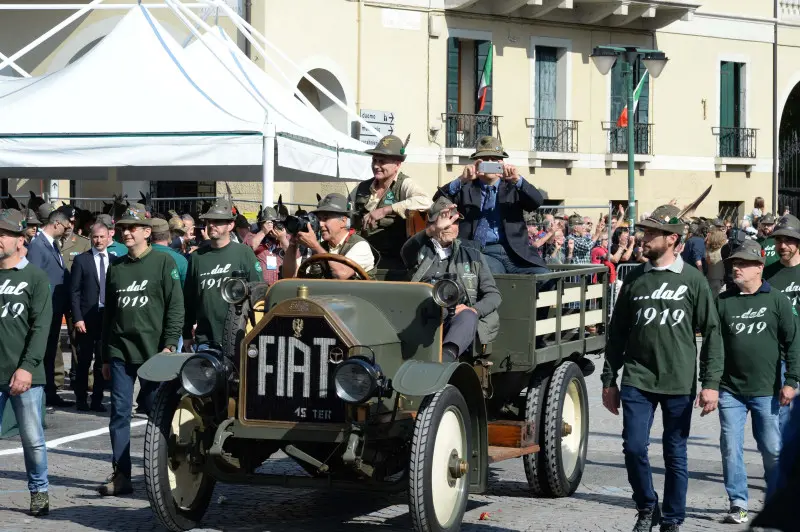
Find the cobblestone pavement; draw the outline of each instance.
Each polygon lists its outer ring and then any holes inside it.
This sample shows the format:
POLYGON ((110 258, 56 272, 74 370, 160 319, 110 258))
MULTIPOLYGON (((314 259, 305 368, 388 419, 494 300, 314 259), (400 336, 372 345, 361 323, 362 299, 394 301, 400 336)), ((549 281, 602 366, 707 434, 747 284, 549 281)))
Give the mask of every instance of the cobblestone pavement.
MULTIPOLYGON (((559 499, 529 497, 521 459, 511 460, 492 466, 489 493, 471 497, 462 530, 469 532, 530 531, 630 531, 635 517, 621 452, 621 419, 606 412, 601 405, 599 373, 587 379, 590 393, 590 433, 588 461, 580 488, 571 498, 559 499), (483 512, 490 514, 487 520, 479 520, 483 512)), ((52 511, 49 517, 34 520, 25 513, 29 502, 21 454, 0 455, 0 531, 35 530, 81 531, 88 530, 121 531, 158 530, 147 501, 142 472, 143 421, 135 418, 131 441, 134 455, 134 496, 101 499, 93 489, 110 474, 110 443, 106 433, 62 444, 48 450, 52 511)), ((315 531, 410 530, 410 520, 404 497, 225 485, 218 484, 203 524, 207 530, 308 532, 315 531)), ((696 410, 689 447, 690 480, 685 531, 716 530, 737 531, 745 527, 720 524, 727 505, 718 446, 719 424, 717 414, 701 418, 696 410)), ((48 415, 47 441, 107 427, 108 414, 78 414, 71 408, 48 415)), ((745 444, 752 510, 761 509, 764 493, 763 472, 748 420, 745 444)), ((663 463, 660 444, 661 424, 657 414, 652 435, 651 456, 658 492, 663 493, 663 463)), ((286 456, 272 458, 265 467, 272 471, 295 468, 286 456)), ((0 441, 0 452, 20 447, 18 437, 0 441)))

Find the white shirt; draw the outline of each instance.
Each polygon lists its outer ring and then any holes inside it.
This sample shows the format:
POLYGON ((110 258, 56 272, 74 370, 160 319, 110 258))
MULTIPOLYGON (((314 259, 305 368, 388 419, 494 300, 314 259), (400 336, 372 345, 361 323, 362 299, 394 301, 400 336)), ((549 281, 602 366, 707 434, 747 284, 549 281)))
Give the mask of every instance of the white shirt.
POLYGON ((56 246, 55 243, 54 238, 47 233, 41 230, 41 234, 47 239, 49 243, 57 253, 59 258, 59 265, 63 266, 63 258, 60 251, 56 246))
POLYGON ((436 252, 440 259, 440 260, 444 260, 449 258, 452 254, 452 245, 445 248, 435 239, 432 239, 433 246, 436 252))
MULTIPOLYGON (((375 260, 370 246, 368 242, 365 240, 357 243, 344 256, 352 260, 363 268, 367 272, 374 268, 375 260)), ((329 253, 334 254, 340 254, 339 251, 346 238, 337 246, 329 245, 329 253)))
MULTIPOLYGON (((105 249, 101 252, 96 249, 97 248, 92 248, 93 257, 96 270, 98 277, 98 281, 101 277, 100 262, 100 255, 103 254, 104 266, 105 271, 102 274, 107 274, 109 263, 109 255, 107 249, 105 249)), ((104 308, 104 304, 99 304, 99 308, 104 308)), ((99 302, 99 295, 98 297, 98 304, 99 302)))

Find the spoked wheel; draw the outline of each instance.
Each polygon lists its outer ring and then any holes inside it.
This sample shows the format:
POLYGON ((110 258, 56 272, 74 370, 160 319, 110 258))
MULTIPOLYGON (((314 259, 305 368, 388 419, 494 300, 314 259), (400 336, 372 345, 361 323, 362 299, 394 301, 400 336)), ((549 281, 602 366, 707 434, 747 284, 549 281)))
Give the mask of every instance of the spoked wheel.
MULTIPOLYGON (((545 376, 533 375, 525 396, 524 421, 531 423, 539 436, 538 440, 541 445, 544 440, 542 427, 542 423, 544 419, 543 412, 545 405, 547 386, 550 380, 549 375, 545 376)), ((533 495, 552 495, 544 471, 544 452, 523 455, 523 464, 529 487, 533 495)))
POLYGON ((446 532, 459 530, 467 505, 469 482, 469 458, 471 451, 471 426, 469 412, 465 399, 456 387, 447 385, 444 389, 426 398, 421 405, 416 418, 411 451, 409 481, 409 506, 414 530, 418 532, 446 532))
POLYGON ((198 463, 202 446, 202 423, 187 397, 182 399, 178 394, 178 382, 173 382, 163 384, 157 393, 152 412, 146 428, 144 448, 144 465, 146 489, 152 510, 163 526, 172 531, 185 531, 196 527, 208 508, 216 481, 203 472, 202 462, 198 463))
POLYGON ((579 366, 572 362, 564 362, 557 368, 552 376, 548 390, 544 418, 544 435, 542 447, 546 478, 552 495, 558 497, 568 496, 574 493, 580 483, 585 465, 588 442, 589 421, 587 391, 584 378, 579 366))

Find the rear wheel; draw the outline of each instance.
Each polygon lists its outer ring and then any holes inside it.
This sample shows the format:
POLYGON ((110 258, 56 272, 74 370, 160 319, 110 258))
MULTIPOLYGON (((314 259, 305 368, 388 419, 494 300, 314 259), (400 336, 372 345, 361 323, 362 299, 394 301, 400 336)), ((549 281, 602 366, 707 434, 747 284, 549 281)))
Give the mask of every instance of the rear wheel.
POLYGON ((162 385, 157 393, 146 429, 144 447, 144 467, 146 491, 153 512, 164 527, 172 531, 189 530, 196 527, 208 508, 216 481, 203 471, 204 458, 202 422, 187 397, 183 398, 178 394, 179 384, 174 381, 162 385))
MULTIPOLYGON (((544 418, 543 413, 549 379, 549 375, 543 377, 534 375, 527 389, 524 410, 524 421, 533 424, 534 429, 539 436, 537 440, 540 444, 544 441, 542 423, 544 418)), ((523 455, 523 464, 529 487, 533 495, 551 495, 548 482, 544 472, 544 452, 523 455)))
POLYGON ((409 505, 414 531, 419 532, 454 532, 460 529, 468 498, 469 478, 469 459, 471 451, 471 425, 469 411, 464 397, 456 387, 449 385, 424 400, 417 414, 412 442, 409 470, 409 505))
POLYGON ((568 496, 574 493, 580 483, 585 465, 588 442, 589 424, 587 390, 582 371, 576 363, 567 361, 557 367, 551 378, 548 390, 544 415, 542 449, 544 469, 546 478, 551 494, 556 497, 568 496))

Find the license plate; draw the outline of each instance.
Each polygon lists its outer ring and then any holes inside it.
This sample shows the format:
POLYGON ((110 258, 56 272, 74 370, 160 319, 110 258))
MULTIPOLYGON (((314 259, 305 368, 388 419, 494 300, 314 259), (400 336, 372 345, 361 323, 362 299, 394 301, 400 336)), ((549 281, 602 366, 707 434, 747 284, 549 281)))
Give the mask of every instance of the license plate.
POLYGON ((347 348, 323 318, 308 318, 274 317, 248 347, 245 372, 246 400, 245 419, 250 420, 337 423, 345 421, 345 404, 336 396, 333 375, 335 369, 344 359, 347 348))

